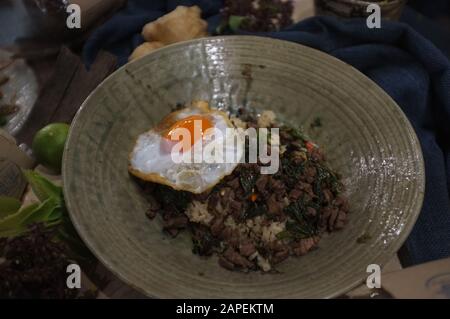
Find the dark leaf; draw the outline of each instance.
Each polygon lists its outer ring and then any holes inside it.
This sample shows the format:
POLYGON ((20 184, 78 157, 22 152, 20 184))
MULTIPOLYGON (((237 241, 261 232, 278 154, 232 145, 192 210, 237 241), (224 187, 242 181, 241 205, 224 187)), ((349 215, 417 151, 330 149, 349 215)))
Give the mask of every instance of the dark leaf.
POLYGON ((0 196, 0 220, 5 217, 11 214, 15 213, 19 210, 21 206, 21 202, 17 199, 12 197, 0 196))
POLYGON ((229 17, 228 25, 230 29, 234 32, 238 31, 241 25, 246 19, 246 17, 242 16, 235 16, 233 15, 229 17))
POLYGON ((252 171, 248 169, 245 169, 241 171, 240 178, 240 183, 246 194, 250 194, 253 190, 255 186, 258 176, 257 174, 252 171))
POLYGON ((243 218, 244 220, 253 218, 257 216, 263 215, 267 213, 267 208, 264 204, 260 204, 255 202, 251 202, 245 211, 243 215, 243 218))

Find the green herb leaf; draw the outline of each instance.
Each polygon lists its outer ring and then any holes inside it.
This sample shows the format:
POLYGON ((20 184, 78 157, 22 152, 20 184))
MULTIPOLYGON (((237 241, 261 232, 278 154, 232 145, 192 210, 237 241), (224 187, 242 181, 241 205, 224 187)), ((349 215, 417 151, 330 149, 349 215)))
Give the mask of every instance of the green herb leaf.
POLYGON ((312 129, 321 127, 322 125, 322 121, 320 117, 316 117, 313 121, 310 126, 312 129))
POLYGON ((199 254, 203 251, 202 242, 200 240, 193 238, 192 241, 193 245, 192 252, 194 254, 201 255, 199 254))
MULTIPOLYGON (((47 227, 53 227, 57 226, 55 240, 63 242, 71 249, 68 253, 70 257, 89 266, 95 265, 96 259, 82 241, 71 222, 65 207, 62 189, 34 171, 23 171, 33 190, 41 203, 34 203, 0 219, 0 238, 5 238, 23 235, 29 231, 29 226, 36 223, 42 223, 47 227)), ((17 203, 13 203, 12 207, 17 206, 17 203)))
POLYGON ((314 191, 316 195, 320 197, 322 194, 321 190, 322 188, 322 184, 325 184, 329 186, 334 194, 337 195, 341 192, 342 186, 342 185, 339 181, 338 176, 325 166, 320 164, 316 165, 317 174, 317 178, 314 185, 314 191))
POLYGON ((57 220, 55 210, 60 207, 58 202, 54 198, 50 198, 45 201, 39 204, 32 204, 19 211, 0 220, 0 231, 12 231, 18 229, 19 231, 26 230, 28 226, 34 223, 42 223, 46 224, 50 223, 54 225, 57 220))
POLYGON ((34 171, 29 170, 25 170, 23 173, 30 184, 35 194, 41 202, 42 202, 50 198, 54 199, 61 203, 62 201, 62 188, 50 182, 50 181, 43 177, 38 173, 34 171))
POLYGON ((297 239, 301 239, 308 238, 312 237, 316 235, 316 232, 312 226, 306 222, 301 223, 297 222, 287 222, 286 225, 286 229, 290 234, 292 238, 297 239))
POLYGON ((9 214, 0 219, 0 237, 16 236, 25 233, 30 225, 34 223, 43 223, 49 227, 57 225, 63 213, 62 208, 63 199, 62 196, 62 189, 49 181, 35 172, 29 171, 24 171, 24 174, 29 181, 36 195, 41 202, 32 204, 11 214, 9 214))
POLYGON ((245 211, 243 215, 243 218, 244 220, 253 218, 257 216, 263 215, 267 213, 267 208, 264 204, 260 204, 253 202, 251 202, 248 207, 245 211))
POLYGON ((284 210, 286 213, 299 222, 304 222, 305 218, 306 207, 304 201, 301 199, 297 201, 290 203, 284 210))
POLYGON ((63 217, 65 213, 65 212, 63 208, 59 206, 57 206, 47 215, 48 219, 47 223, 51 223, 53 226, 55 222, 59 223, 63 217))
POLYGON ((27 225, 34 223, 41 223, 48 224, 46 223, 56 220, 49 217, 54 213, 54 211, 61 208, 59 203, 57 199, 49 198, 43 202, 26 218, 22 222, 22 224, 27 225))
POLYGON ((21 206, 21 202, 15 198, 12 197, 0 196, 0 220, 11 214, 15 213, 19 210, 21 206))
POLYGON ((215 30, 215 33, 218 35, 220 35, 225 32, 227 28, 227 23, 225 22, 221 22, 223 23, 219 24, 215 30))
POLYGON ((294 220, 286 222, 286 230, 290 232, 292 236, 297 239, 303 238, 307 238, 316 235, 317 231, 316 223, 317 221, 317 217, 313 218, 306 217, 307 205, 303 197, 297 201, 290 204, 283 210, 294 220))
POLYGON ((283 231, 282 231, 276 235, 276 238, 280 240, 290 239, 294 238, 293 237, 290 231, 285 230, 283 231))
POLYGON ((293 161, 293 159, 288 158, 284 157, 286 158, 282 158, 282 169, 285 175, 295 180, 296 182, 299 177, 304 171, 305 167, 305 163, 300 163, 298 164, 293 161))
POLYGON ((309 141, 311 140, 309 136, 308 135, 304 133, 303 129, 299 127, 285 127, 288 131, 291 136, 295 139, 304 142, 309 141))
POLYGON ((23 221, 31 215, 41 204, 35 203, 24 208, 19 211, 0 220, 0 237, 6 237, 13 236, 8 234, 22 233, 26 231, 26 227, 24 226, 23 221))
POLYGON ((171 188, 167 186, 158 186, 155 190, 156 196, 161 199, 162 203, 167 207, 173 207, 179 213, 183 213, 186 209, 188 205, 191 201, 191 197, 188 192, 176 191, 171 188))
POLYGON ((240 27, 242 23, 242 22, 246 20, 246 17, 242 16, 237 16, 233 15, 229 17, 229 19, 228 24, 230 29, 234 32, 236 32, 240 27))
POLYGON ((5 230, 0 230, 0 238, 8 238, 13 237, 20 236, 26 233, 27 229, 22 227, 19 227, 17 228, 5 230))
POLYGON ((240 176, 240 183, 246 194, 250 194, 253 190, 255 186, 258 176, 253 172, 247 169, 245 169, 241 171, 240 176))

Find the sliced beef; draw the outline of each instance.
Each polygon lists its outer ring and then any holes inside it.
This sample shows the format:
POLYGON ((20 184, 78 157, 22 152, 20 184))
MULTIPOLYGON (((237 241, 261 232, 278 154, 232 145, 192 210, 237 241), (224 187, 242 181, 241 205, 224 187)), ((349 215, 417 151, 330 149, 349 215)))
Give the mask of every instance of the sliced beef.
POLYGON ((266 202, 268 213, 274 215, 279 215, 282 213, 285 206, 285 204, 283 200, 280 200, 278 199, 276 194, 272 194, 268 199, 266 202))
POLYGON ((155 218, 158 212, 158 210, 155 210, 151 208, 150 208, 146 211, 146 215, 150 220, 151 218, 151 220, 155 218))
POLYGON ((231 271, 235 270, 235 268, 234 264, 230 261, 223 257, 219 257, 219 265, 226 269, 231 271))
POLYGON ((271 262, 274 266, 275 265, 283 261, 289 257, 289 249, 286 249, 279 251, 274 254, 271 260, 271 262))
POLYGON ((347 221, 347 213, 343 211, 339 211, 337 218, 334 225, 334 229, 338 230, 343 228, 346 225, 347 221))
POLYGON ((317 210, 315 208, 311 207, 307 207, 307 210, 306 215, 309 217, 315 217, 317 214, 317 210))
POLYGON ((334 196, 330 189, 323 189, 322 192, 324 199, 326 203, 331 203, 333 201, 334 197, 334 196))
POLYGON ((186 227, 188 223, 188 219, 187 216, 183 215, 179 215, 170 218, 164 221, 164 228, 176 228, 181 229, 186 227))
POLYGON ((216 217, 213 221, 210 229, 213 236, 217 237, 221 234, 225 227, 224 223, 224 219, 221 215, 220 217, 216 217))
POLYGON ((238 177, 235 177, 229 181, 227 181, 227 187, 228 185, 231 189, 238 190, 236 189, 240 188, 240 182, 238 177))
POLYGON ((254 264, 245 257, 240 254, 234 249, 230 247, 228 248, 227 248, 223 254, 223 257, 234 265, 241 268, 251 268, 254 264))
POLYGON ((306 176, 313 178, 315 177, 317 173, 317 169, 313 166, 309 166, 307 167, 306 167, 304 172, 306 176))
POLYGON ((255 184, 257 191, 263 195, 266 195, 268 191, 267 188, 267 187, 269 180, 269 175, 260 175, 255 184))
POLYGON ((318 237, 311 237, 309 238, 301 239, 293 244, 292 247, 293 249, 293 253, 297 256, 302 256, 306 254, 311 250, 316 247, 317 243, 318 243, 319 239, 318 237))
POLYGON ((289 194, 289 199, 292 201, 296 201, 301 197, 304 192, 304 191, 298 188, 295 188, 291 190, 289 194))
POLYGON ((256 248, 253 243, 249 242, 246 243, 242 244, 241 244, 239 248, 239 251, 242 256, 249 257, 255 253, 256 252, 256 248))
POLYGON ((167 232, 170 236, 174 238, 179 234, 180 230, 177 228, 164 228, 164 231, 167 232))
MULTIPOLYGON (((349 204, 346 197, 339 194, 343 189, 338 177, 323 164, 325 158, 319 149, 308 144, 301 132, 295 129, 281 128, 280 138, 285 147, 281 160, 280 171, 274 175, 261 175, 261 164, 241 164, 210 191, 197 195, 183 193, 174 195, 166 190, 158 193, 159 187, 148 187, 153 189, 156 206, 152 204, 146 216, 153 219, 158 212, 162 214, 165 231, 174 237, 185 227, 191 231, 193 243, 193 250, 196 254, 208 256, 216 252, 219 256, 219 265, 230 270, 245 270, 263 268, 268 269, 260 264, 269 262, 271 266, 281 262, 291 255, 302 256, 317 246, 322 233, 342 229, 348 221, 349 204), (207 203, 207 210, 213 217, 208 226, 190 222, 184 214, 186 200, 194 200, 207 203), (269 227, 274 222, 286 222, 286 229, 280 238, 269 243, 261 241, 261 227, 269 227), (308 238, 300 239, 306 234, 318 234, 308 238), (235 225, 228 224, 228 218, 233 218, 235 225)), ((258 127, 254 118, 251 122, 247 123, 249 127, 258 127)), ((250 113, 245 114, 250 117, 250 113)))
POLYGON ((337 196, 334 201, 334 205, 339 207, 342 211, 347 212, 349 209, 348 199, 343 196, 337 196))
MULTIPOLYGON (((155 218, 157 214, 161 211, 162 207, 161 205, 155 198, 151 197, 148 200, 149 203, 149 207, 146 213, 146 216, 150 219, 151 219, 155 218)), ((153 185, 152 183, 151 185, 153 185)), ((152 188, 153 190, 153 187, 152 188)))
POLYGON ((315 197, 316 195, 314 193, 313 188, 311 184, 306 182, 302 182, 300 181, 296 186, 295 188, 301 190, 307 194, 311 197, 315 197))

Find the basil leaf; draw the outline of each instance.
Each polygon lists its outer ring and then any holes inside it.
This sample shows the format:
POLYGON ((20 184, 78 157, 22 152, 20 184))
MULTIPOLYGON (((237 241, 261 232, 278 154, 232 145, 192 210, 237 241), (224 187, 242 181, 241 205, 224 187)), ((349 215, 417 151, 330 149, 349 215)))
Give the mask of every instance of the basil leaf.
POLYGON ((276 235, 276 238, 280 240, 291 239, 292 239, 293 236, 289 231, 285 230, 283 231, 282 231, 276 235))
POLYGON ((61 207, 60 206, 59 201, 53 198, 48 198, 48 199, 42 202, 38 207, 22 220, 22 224, 25 225, 29 225, 33 223, 46 223, 50 221, 50 217, 54 210, 61 207))
POLYGON ((48 223, 52 223, 53 224, 55 222, 60 223, 62 218, 64 214, 63 208, 59 206, 53 209, 48 216, 48 223))
POLYGON ((15 198, 12 197, 0 196, 0 220, 11 214, 15 213, 19 210, 21 206, 21 202, 15 198))
POLYGON ((229 17, 229 19, 228 24, 230 29, 234 32, 235 32, 240 28, 241 24, 246 18, 247 17, 241 16, 235 16, 233 15, 229 17))
POLYGON ((27 230, 27 229, 23 227, 19 227, 17 228, 5 230, 0 230, 0 238, 6 238, 19 236, 24 234, 27 230))
POLYGON ((52 198, 61 202, 62 200, 62 188, 54 184, 36 172, 29 170, 25 170, 23 173, 31 186, 35 194, 41 202, 42 202, 50 198, 52 198))
POLYGON ((240 176, 240 183, 246 194, 250 194, 255 186, 258 177, 254 172, 247 170, 242 170, 240 176))
POLYGON ((295 140, 298 140, 304 142, 309 141, 312 139, 304 132, 303 128, 299 127, 292 127, 286 126, 285 129, 287 129, 291 135, 295 140))
POLYGON ((16 229, 21 229, 23 220, 24 220, 30 216, 40 205, 41 204, 35 203, 24 208, 19 211, 0 220, 0 232, 6 231, 10 231, 16 229))
POLYGON ((27 226, 33 223, 41 223, 39 222, 47 223, 55 220, 50 218, 55 209, 60 208, 58 201, 52 198, 50 198, 39 204, 33 204, 21 210, 16 213, 5 218, 0 221, 0 231, 23 227, 27 228, 27 226))

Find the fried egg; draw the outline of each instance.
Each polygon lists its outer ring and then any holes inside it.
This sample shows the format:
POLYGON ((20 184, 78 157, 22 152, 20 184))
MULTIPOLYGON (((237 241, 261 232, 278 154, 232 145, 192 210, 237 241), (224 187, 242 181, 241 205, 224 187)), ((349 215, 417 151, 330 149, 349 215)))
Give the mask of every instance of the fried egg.
POLYGON ((129 172, 140 179, 169 186, 177 190, 187 191, 198 194, 207 191, 220 182, 222 178, 232 173, 242 158, 244 150, 242 138, 237 135, 233 136, 225 133, 228 128, 234 128, 226 113, 209 108, 208 102, 198 101, 188 107, 169 114, 155 127, 139 136, 129 157, 129 172), (188 132, 190 138, 180 138, 178 132, 188 132), (194 160, 200 149, 202 155, 199 162, 194 160), (216 150, 209 155, 205 155, 204 150, 216 150), (222 161, 218 160, 212 161, 212 157, 216 159, 222 158, 227 160, 222 161), (229 161, 232 157, 233 161, 229 161))

